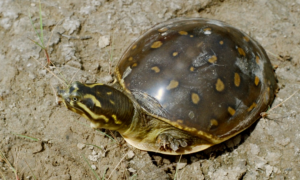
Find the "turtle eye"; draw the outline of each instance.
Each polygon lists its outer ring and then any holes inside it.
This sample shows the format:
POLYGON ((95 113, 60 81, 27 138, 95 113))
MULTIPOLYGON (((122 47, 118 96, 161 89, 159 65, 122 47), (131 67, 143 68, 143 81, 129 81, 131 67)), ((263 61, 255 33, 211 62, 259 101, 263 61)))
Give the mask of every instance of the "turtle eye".
POLYGON ((78 100, 77 97, 73 97, 72 100, 73 102, 74 100, 74 102, 78 100))

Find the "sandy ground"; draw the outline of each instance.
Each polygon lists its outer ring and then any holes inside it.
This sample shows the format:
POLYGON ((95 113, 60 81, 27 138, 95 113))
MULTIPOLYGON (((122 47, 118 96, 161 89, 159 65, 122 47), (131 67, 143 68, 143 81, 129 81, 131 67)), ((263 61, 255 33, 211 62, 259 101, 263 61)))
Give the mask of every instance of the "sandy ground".
MULTIPOLYGON (((232 139, 205 151, 183 156, 169 156, 141 151, 125 143, 121 136, 115 132, 92 130, 85 119, 56 103, 56 99, 51 86, 55 86, 60 82, 41 65, 46 63, 44 51, 28 39, 38 40, 30 21, 29 11, 36 28, 39 28, 38 0, 0 0, 0 7, 0 116, 0 150, 17 172, 19 179, 43 179, 60 180, 97 179, 93 172, 92 167, 100 179, 218 179, 222 180, 249 179, 300 179, 300 130, 299 99, 300 77, 299 65, 300 51, 300 0, 173 0, 64 0, 42 0, 42 12, 45 40, 49 42, 48 52, 52 61, 57 67, 51 70, 60 77, 68 81, 72 79, 88 82, 109 82, 113 79, 110 75, 123 52, 130 43, 154 24, 177 17, 204 17, 222 20, 241 29, 252 36, 265 47, 273 64, 277 66, 276 74, 281 88, 273 105, 277 105, 296 92, 294 96, 273 111, 265 118, 261 119, 249 129, 232 139), (16 134, 37 138, 37 141, 21 137, 16 134)), ((0 158, 0 179, 16 179, 12 170, 7 162, 0 158)))

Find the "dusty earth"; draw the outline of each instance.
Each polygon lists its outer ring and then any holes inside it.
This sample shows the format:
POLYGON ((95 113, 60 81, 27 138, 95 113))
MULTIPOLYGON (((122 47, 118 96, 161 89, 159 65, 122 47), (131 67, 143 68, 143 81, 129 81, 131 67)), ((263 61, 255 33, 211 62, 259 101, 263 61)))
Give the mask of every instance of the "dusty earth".
POLYGON ((56 87, 60 82, 42 66, 46 64, 46 58, 43 50, 28 39, 38 40, 29 17, 30 12, 35 28, 39 28, 39 5, 37 0, 0 0, 0 61, 1 65, 0 76, 0 149, 3 155, 0 159, 0 179, 16 179, 12 167, 16 172, 19 179, 49 179, 53 180, 102 179, 235 179, 300 179, 300 123, 299 104, 300 73, 299 69, 300 49, 300 0, 163 0, 85 0, 41 0, 45 40, 48 44, 48 50, 51 61, 57 66, 50 69, 59 77, 67 81, 74 79, 85 82, 112 82, 111 74, 122 53, 130 43, 154 24, 177 17, 204 17, 222 20, 241 29, 252 36, 265 47, 274 66, 278 66, 276 72, 280 89, 273 106, 283 102, 283 104, 270 112, 268 116, 261 119, 249 129, 232 139, 205 151, 183 156, 169 156, 141 151, 127 144, 117 132, 91 130, 86 120, 57 103, 52 87, 56 87), (37 138, 32 140, 25 137, 37 138), (283 101, 292 95, 289 100, 283 101))

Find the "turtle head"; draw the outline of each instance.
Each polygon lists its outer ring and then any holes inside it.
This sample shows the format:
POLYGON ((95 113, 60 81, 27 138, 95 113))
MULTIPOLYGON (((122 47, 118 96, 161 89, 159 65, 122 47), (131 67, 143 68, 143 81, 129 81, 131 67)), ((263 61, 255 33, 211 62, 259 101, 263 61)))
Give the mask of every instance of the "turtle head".
POLYGON ((124 94, 116 89, 110 86, 102 84, 96 83, 85 84, 77 81, 71 84, 68 88, 64 89, 58 89, 57 93, 67 108, 72 111, 79 114, 84 117, 90 121, 93 128, 103 128, 113 130, 125 130, 127 126, 131 123, 134 113, 134 108, 133 104, 129 98, 124 94))

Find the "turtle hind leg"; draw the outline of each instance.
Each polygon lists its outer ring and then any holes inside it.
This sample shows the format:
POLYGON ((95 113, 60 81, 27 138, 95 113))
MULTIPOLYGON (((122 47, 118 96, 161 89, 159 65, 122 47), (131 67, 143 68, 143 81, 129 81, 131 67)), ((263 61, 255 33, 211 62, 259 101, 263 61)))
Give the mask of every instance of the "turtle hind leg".
POLYGON ((161 149, 166 151, 171 150, 175 152, 181 147, 183 147, 183 148, 188 146, 188 143, 186 139, 176 138, 171 134, 169 133, 162 133, 158 135, 156 143, 159 147, 161 149))

